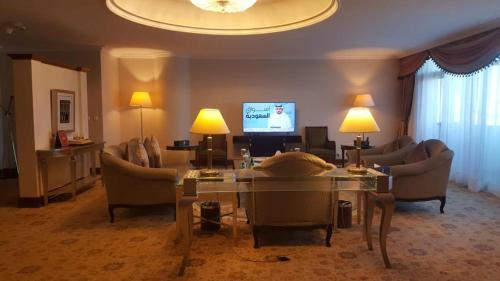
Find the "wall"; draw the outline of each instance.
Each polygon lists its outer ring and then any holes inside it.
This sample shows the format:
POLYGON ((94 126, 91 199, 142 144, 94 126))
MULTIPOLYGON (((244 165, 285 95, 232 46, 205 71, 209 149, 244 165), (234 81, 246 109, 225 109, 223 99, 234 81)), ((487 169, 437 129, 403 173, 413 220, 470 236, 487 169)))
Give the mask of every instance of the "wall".
MULTIPOLYGON (((87 81, 86 73, 75 71, 46 64, 32 60, 15 60, 13 65, 14 79, 14 92, 16 99, 16 120, 18 153, 20 170, 19 182, 20 192, 20 197, 40 197, 42 194, 37 174, 38 168, 36 157, 36 149, 50 149, 51 125, 51 110, 50 89, 63 89, 75 92, 75 133, 88 138, 87 81)), ((60 159, 49 163, 49 188, 69 183, 69 159, 60 159)), ((78 165, 77 176, 88 175, 88 165, 78 165)), ((73 133, 69 133, 67 137, 71 138, 73 133)))
MULTIPOLYGON (((228 138, 229 152, 233 151, 231 136, 242 134, 241 103, 245 101, 295 101, 297 105, 297 126, 300 134, 304 136, 304 126, 329 126, 329 138, 336 141, 338 146, 342 144, 352 144, 355 135, 339 133, 338 129, 352 102, 355 94, 368 93, 372 95, 376 105, 372 112, 381 129, 381 133, 370 134, 371 144, 380 144, 390 141, 395 137, 399 120, 399 85, 397 78, 398 65, 396 60, 198 60, 191 60, 191 116, 190 121, 194 119, 200 108, 213 107, 220 109, 231 131, 228 138)), ((199 140, 199 136, 191 135, 193 141, 199 140)))
POLYGON ((117 144, 121 142, 121 116, 120 95, 118 69, 118 59, 111 55, 108 49, 105 48, 101 50, 101 73, 102 83, 101 87, 102 97, 102 112, 103 134, 103 140, 108 144, 117 144))
POLYGON ((150 92, 153 108, 143 108, 143 115, 144 137, 151 135, 158 137, 161 147, 172 144, 174 139, 188 139, 190 124, 190 94, 189 71, 189 60, 184 58, 156 57, 128 57, 116 58, 105 48, 101 53, 103 85, 103 111, 104 139, 107 144, 117 144, 135 137, 140 137, 140 110, 128 106, 132 93, 139 90, 150 92))
POLYGON ((35 52, 34 55, 39 55, 52 61, 56 62, 60 62, 68 65, 85 67, 90 69, 87 74, 88 96, 88 114, 89 134, 89 138, 95 141, 103 141, 102 100, 102 94, 101 53, 100 49, 91 49, 89 50, 57 51, 35 52))

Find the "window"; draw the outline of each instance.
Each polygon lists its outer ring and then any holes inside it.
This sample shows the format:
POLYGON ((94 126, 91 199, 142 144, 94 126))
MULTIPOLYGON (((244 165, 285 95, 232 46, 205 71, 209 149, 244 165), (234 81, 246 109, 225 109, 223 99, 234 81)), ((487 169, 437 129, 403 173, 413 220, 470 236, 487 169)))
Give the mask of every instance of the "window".
POLYGON ((500 62, 498 58, 492 65, 472 75, 464 76, 449 74, 441 70, 432 60, 428 60, 417 73, 415 79, 415 90, 412 114, 412 132, 416 140, 422 140, 434 138, 443 140, 455 153, 450 179, 467 185, 473 190, 487 190, 500 196, 500 133, 500 62))

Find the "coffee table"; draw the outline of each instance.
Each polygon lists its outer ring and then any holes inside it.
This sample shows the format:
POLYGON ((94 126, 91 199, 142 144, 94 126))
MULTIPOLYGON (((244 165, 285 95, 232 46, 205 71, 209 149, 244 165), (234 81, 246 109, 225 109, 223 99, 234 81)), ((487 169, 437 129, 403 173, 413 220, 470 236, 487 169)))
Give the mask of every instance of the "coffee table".
MULTIPOLYGON (((189 171, 178 183, 177 192, 176 242, 182 245, 183 251, 183 260, 179 270, 179 275, 183 274, 188 260, 191 246, 193 223, 193 202, 200 200, 207 196, 217 196, 233 203, 233 238, 237 237, 237 219, 236 215, 237 201, 237 193, 265 192, 267 190, 255 190, 252 186, 253 178, 267 176, 263 173, 248 169, 238 169, 236 170, 222 170, 220 176, 212 178, 202 178, 196 170, 189 171)), ((373 251, 371 232, 374 208, 379 207, 382 211, 379 239, 382 257, 387 268, 391 267, 386 248, 386 241, 390 226, 395 204, 394 196, 389 191, 390 180, 389 176, 371 169, 364 175, 349 174, 346 169, 338 169, 321 176, 332 178, 331 190, 334 198, 333 224, 337 223, 338 191, 351 191, 362 192, 365 200, 363 236, 366 238, 368 249, 373 251)), ((276 189, 282 191, 298 191, 282 186, 276 189)), ((315 191, 309 187, 308 191, 315 191)))

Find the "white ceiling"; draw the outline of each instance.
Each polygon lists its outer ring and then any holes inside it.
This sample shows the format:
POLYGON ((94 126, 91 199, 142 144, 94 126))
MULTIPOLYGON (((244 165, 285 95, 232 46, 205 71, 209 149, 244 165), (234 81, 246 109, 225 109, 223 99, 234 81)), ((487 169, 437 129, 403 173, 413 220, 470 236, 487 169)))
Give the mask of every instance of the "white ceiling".
POLYGON ((164 30, 140 25, 126 20, 113 14, 106 8, 105 0, 0 0, 0 23, 10 21, 19 21, 27 25, 27 30, 8 35, 0 32, 0 51, 7 52, 39 51, 97 48, 104 46, 116 48, 147 48, 165 51, 176 55, 203 58, 275 58, 279 59, 294 58, 302 59, 337 58, 351 58, 358 59, 399 57, 468 35, 492 28, 500 26, 500 0, 341 0, 339 11, 331 18, 312 26, 297 30, 265 35, 235 36, 198 35, 164 30))

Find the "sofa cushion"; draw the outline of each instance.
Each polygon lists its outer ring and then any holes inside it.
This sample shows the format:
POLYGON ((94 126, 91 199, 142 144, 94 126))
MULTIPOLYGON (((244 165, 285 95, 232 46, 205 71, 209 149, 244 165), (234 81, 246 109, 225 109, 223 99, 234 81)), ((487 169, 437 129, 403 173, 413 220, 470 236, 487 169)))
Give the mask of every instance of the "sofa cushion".
POLYGON ((155 166, 153 154, 153 150, 151 145, 151 141, 149 137, 146 137, 144 140, 144 147, 146 151, 148 157, 149 163, 149 167, 154 168, 155 166))
POLYGON ((423 141, 422 141, 410 152, 408 153, 404 159, 404 164, 409 164, 418 162, 423 161, 429 158, 428 154, 427 154, 425 145, 423 141))
POLYGON ((258 166, 254 167, 254 170, 261 171, 270 176, 310 176, 319 175, 326 172, 334 170, 336 167, 332 164, 328 163, 316 156, 308 153, 300 152, 287 152, 269 158, 265 160, 258 166))
POLYGON ((140 142, 138 138, 134 138, 129 141, 128 146, 128 161, 134 164, 144 167, 149 167, 149 161, 147 153, 142 142, 140 142))
POLYGON ((128 161, 128 142, 123 142, 119 144, 119 148, 121 152, 122 156, 121 158, 128 161))

